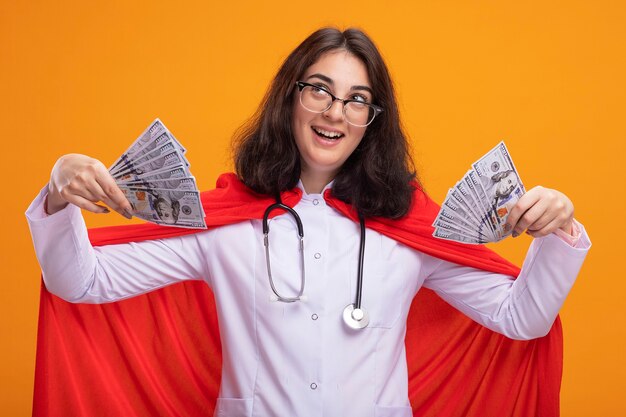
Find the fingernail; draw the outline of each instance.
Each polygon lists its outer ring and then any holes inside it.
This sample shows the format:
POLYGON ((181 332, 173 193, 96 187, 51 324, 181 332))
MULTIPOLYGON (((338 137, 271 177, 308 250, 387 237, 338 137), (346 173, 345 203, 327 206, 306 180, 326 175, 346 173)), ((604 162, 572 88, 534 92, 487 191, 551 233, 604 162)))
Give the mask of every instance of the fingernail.
POLYGON ((530 232, 528 230, 524 232, 527 233, 525 234, 532 236, 530 232))
POLYGON ((108 208, 104 208, 102 212, 102 213, 106 214, 110 213, 110 210, 108 208))
POLYGON ((123 212, 124 217, 126 217, 128 219, 132 219, 132 215, 128 210, 124 209, 123 212))
POLYGON ((512 236, 514 238, 518 237, 519 235, 520 234, 516 231, 513 231, 512 236))

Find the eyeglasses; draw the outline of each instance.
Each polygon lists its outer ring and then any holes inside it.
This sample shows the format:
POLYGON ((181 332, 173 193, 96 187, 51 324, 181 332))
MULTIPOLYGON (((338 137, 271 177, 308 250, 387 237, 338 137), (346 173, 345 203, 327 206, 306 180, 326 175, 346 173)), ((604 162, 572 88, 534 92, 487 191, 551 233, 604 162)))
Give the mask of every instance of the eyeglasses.
POLYGON ((338 98, 321 86, 307 83, 297 80, 296 84, 300 92, 300 102, 303 107, 309 111, 316 113, 322 113, 330 109, 335 101, 339 101, 343 103, 343 115, 346 121, 350 124, 359 127, 364 127, 370 125, 377 114, 382 112, 383 108, 366 102, 361 99, 342 99, 338 98))

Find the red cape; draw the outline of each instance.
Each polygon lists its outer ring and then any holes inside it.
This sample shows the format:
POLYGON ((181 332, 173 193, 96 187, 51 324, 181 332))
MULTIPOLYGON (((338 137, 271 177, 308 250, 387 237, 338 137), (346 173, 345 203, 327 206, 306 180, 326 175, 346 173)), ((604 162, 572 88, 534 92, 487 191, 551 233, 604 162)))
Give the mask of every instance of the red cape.
MULTIPOLYGON (((212 414, 219 388, 221 368, 221 349, 213 296, 209 287, 199 281, 188 281, 119 302, 97 305, 68 303, 51 294, 42 284, 37 349, 33 416, 203 416, 212 414)), ((421 289, 412 304, 407 325, 406 343, 409 368, 409 394, 414 416, 452 417, 519 416, 538 416, 555 417, 559 415, 559 395, 562 367, 562 331, 558 317, 547 337, 528 341, 514 341, 475 323, 444 302, 433 291, 421 289)), ((410 213, 400 220, 376 218, 365 221, 368 227, 413 248, 442 259, 485 270, 517 276, 519 269, 485 247, 465 245, 433 238, 431 225, 440 207, 418 188, 410 213)), ((231 173, 220 176, 215 190, 201 193, 208 228, 259 218, 274 199, 253 193, 231 173)), ((144 224, 91 229, 88 234, 94 246, 184 235, 200 231, 144 224)), ((328 204, 356 222, 357 218, 353 209, 327 192, 325 197, 328 204)), ((298 189, 281 194, 283 202, 293 208, 302 196, 298 189)))

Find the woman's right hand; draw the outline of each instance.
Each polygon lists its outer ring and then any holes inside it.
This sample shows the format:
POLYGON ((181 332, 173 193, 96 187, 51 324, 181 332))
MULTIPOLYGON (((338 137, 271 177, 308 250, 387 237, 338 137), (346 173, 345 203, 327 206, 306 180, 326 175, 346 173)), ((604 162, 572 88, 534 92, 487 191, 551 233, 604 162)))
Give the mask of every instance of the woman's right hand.
POLYGON ((132 207, 104 165, 99 161, 86 155, 74 154, 67 154, 58 159, 52 170, 50 181, 48 186, 47 213, 52 214, 66 207, 69 202, 83 209, 96 213, 107 213, 110 211, 105 207, 95 203, 102 202, 128 219, 132 218, 132 207))

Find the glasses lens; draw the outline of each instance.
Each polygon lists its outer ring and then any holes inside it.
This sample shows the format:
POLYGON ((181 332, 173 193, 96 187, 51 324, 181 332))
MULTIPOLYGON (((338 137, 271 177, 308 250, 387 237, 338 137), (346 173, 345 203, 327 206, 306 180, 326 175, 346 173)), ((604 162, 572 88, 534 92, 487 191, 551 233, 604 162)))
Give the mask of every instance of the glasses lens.
POLYGON ((370 105, 366 103, 354 102, 349 102, 344 105, 344 113, 347 121, 352 124, 356 126, 365 126, 369 124, 373 119, 375 114, 374 110, 370 105))
MULTIPOLYGON (((332 106, 333 99, 327 91, 317 87, 307 85, 302 88, 300 96, 300 101, 304 108, 312 112, 322 113, 328 110, 332 106)), ((352 101, 344 104, 343 110, 346 121, 353 125, 361 127, 369 125, 373 120, 376 114, 375 110, 370 104, 352 101)))
POLYGON ((302 89, 300 99, 301 103, 307 110, 320 113, 325 111, 331 106, 332 100, 331 96, 325 91, 319 88, 311 86, 306 86, 302 89))

